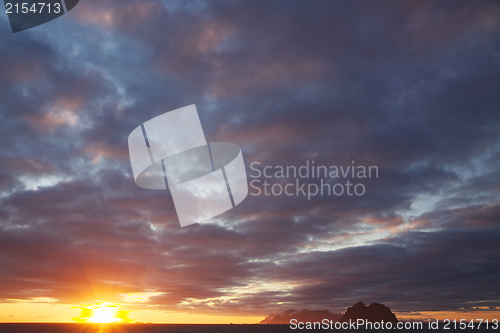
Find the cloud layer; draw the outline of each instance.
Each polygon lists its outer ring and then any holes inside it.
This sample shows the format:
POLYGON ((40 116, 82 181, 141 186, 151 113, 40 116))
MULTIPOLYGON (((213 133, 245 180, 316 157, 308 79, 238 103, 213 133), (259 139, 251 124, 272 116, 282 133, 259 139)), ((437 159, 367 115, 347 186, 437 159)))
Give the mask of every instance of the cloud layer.
POLYGON ((450 310, 480 306, 499 306, 500 263, 500 66, 500 6, 494 1, 461 1, 434 3, 430 1, 352 2, 322 1, 179 1, 85 0, 63 18, 19 34, 1 34, 0 95, 1 134, 0 167, 0 302, 48 297, 70 305, 88 301, 126 302, 126 294, 152 293, 146 302, 133 304, 172 311, 236 314, 264 314, 289 307, 343 309, 359 300, 384 303, 399 311, 450 310), (248 174, 250 164, 300 166, 313 159, 317 165, 378 165, 380 178, 366 179, 366 194, 361 197, 250 196, 239 206, 207 223, 180 228, 169 191, 146 191, 135 186, 128 157, 127 136, 135 127, 159 114, 195 103, 208 141, 231 141, 242 147, 248 174))

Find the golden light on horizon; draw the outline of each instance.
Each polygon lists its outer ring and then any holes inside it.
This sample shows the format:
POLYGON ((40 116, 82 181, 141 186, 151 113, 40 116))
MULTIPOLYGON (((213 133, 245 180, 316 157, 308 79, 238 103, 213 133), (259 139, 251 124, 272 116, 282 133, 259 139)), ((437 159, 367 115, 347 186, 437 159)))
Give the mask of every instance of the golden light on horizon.
POLYGON ((78 306, 81 310, 81 315, 78 317, 73 317, 72 320, 81 323, 128 323, 133 321, 128 318, 128 311, 122 309, 118 304, 114 304, 106 302, 99 302, 94 305, 84 306, 78 306))
POLYGON ((115 316, 115 309, 111 307, 102 307, 94 309, 93 314, 89 319, 90 322, 95 323, 111 323, 121 321, 120 319, 115 316))

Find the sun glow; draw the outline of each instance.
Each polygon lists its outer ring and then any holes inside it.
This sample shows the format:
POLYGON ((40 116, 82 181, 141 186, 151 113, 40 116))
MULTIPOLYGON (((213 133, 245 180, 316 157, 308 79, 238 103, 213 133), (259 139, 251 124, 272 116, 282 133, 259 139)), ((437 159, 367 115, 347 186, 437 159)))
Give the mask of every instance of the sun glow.
POLYGON ((90 322, 95 323, 111 323, 120 321, 120 319, 115 316, 115 310, 117 309, 110 307, 102 307, 94 309, 93 314, 89 319, 90 322))
POLYGON ((129 311, 122 309, 121 306, 122 305, 105 302, 99 302, 94 305, 81 306, 77 307, 81 309, 81 316, 72 318, 74 321, 84 323, 126 323, 133 322, 128 316, 129 311))

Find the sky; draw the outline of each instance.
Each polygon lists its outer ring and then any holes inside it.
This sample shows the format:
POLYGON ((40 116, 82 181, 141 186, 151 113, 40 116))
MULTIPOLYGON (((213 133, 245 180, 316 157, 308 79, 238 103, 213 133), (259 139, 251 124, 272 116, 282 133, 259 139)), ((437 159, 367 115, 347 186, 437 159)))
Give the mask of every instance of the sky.
MULTIPOLYGON (((0 322, 39 321, 71 321, 89 308, 104 304, 127 312, 130 319, 147 322, 257 322, 268 315, 291 309, 325 309, 339 313, 359 301, 385 303, 401 318, 453 317, 458 318, 499 318, 500 305, 500 3, 496 1, 284 1, 82 0, 70 13, 39 27, 13 34, 5 14, 0 17, 0 322), (127 145, 128 135, 139 125, 160 114, 195 103, 207 141, 228 141, 241 146, 249 181, 259 179, 249 166, 304 166, 307 162, 327 166, 378 166, 378 177, 348 180, 365 185, 364 195, 249 195, 238 207, 207 221, 181 228, 169 190, 144 190, 134 183, 127 145)), ((266 179, 271 184, 295 183, 296 179, 266 179)), ((320 184, 321 178, 298 179, 305 184, 320 184)), ((344 184, 347 179, 329 179, 344 184)))

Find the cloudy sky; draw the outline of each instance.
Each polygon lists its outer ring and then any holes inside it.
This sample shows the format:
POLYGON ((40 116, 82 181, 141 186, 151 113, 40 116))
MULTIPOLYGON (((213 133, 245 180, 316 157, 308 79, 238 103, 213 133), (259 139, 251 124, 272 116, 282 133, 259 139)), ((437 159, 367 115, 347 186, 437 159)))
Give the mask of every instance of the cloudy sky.
MULTIPOLYGON (((49 320, 70 321, 71 307, 106 302, 122 306, 135 319, 148 312, 152 321, 196 322, 197 318, 239 318, 247 323, 290 308, 327 309, 337 313, 359 301, 384 303, 404 317, 460 311, 479 317, 497 317, 500 306, 500 3, 496 1, 268 1, 82 0, 69 14, 36 28, 12 35, 6 14, 0 14, 0 321, 49 320), (362 180, 367 192, 362 196, 248 196, 239 206, 211 220, 181 228, 170 192, 141 189, 134 184, 127 146, 128 134, 139 125, 160 114, 195 103, 207 141, 226 141, 238 144, 242 149, 248 175, 255 175, 249 164, 299 166, 311 161, 325 166, 378 165, 379 177, 362 180)), ((300 181, 319 183, 319 178, 300 181)), ((268 179, 271 184, 284 180, 268 179)))

